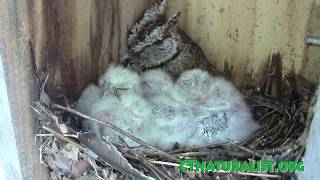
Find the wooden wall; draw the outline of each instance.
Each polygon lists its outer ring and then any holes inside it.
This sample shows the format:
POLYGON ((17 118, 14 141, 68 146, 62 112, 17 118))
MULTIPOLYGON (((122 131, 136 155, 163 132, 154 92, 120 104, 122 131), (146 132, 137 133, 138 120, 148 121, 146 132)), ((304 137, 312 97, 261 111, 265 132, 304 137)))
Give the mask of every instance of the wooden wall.
POLYGON ((291 70, 303 75, 313 81, 318 82, 320 73, 319 67, 320 51, 315 48, 311 52, 306 47, 304 41, 306 35, 310 34, 320 36, 319 25, 319 13, 320 1, 318 0, 245 0, 175 0, 170 2, 170 14, 175 11, 183 11, 180 20, 180 25, 202 48, 209 59, 221 70, 225 69, 231 72, 232 79, 240 86, 252 82, 257 83, 259 80, 270 56, 274 53, 280 52, 282 57, 284 74, 291 70))
MULTIPOLYGON (((34 80, 35 68, 39 71, 42 78, 49 74, 48 86, 52 95, 58 92, 52 90, 52 87, 60 86, 62 90, 67 96, 76 98, 84 87, 90 82, 96 80, 110 62, 116 62, 119 56, 125 49, 126 32, 129 25, 136 20, 151 3, 151 0, 0 0, 0 40, 1 54, 4 58, 3 63, 5 68, 12 116, 15 124, 18 144, 24 153, 20 157, 23 166, 34 169, 23 173, 24 177, 31 177, 39 170, 33 142, 33 130, 34 124, 31 111, 28 105, 32 103, 33 95, 36 89, 34 80)), ((186 0, 169 0, 169 15, 178 10, 183 11, 180 20, 180 27, 187 32, 193 40, 199 44, 211 62, 220 69, 230 73, 232 79, 240 86, 250 83, 256 84, 261 77, 263 70, 269 62, 271 55, 278 52, 282 55, 284 72, 293 70, 318 83, 320 72, 319 68, 320 51, 316 48, 307 48, 303 40, 308 34, 320 36, 319 25, 320 11, 320 0, 186 0)))
MULTIPOLYGON (((310 49, 305 46, 304 40, 307 34, 319 35, 318 24, 316 19, 320 4, 320 0, 272 0, 268 1, 260 0, 198 0, 169 0, 169 15, 176 11, 183 11, 180 20, 180 27, 184 30, 201 46, 209 60, 221 70, 228 72, 233 81, 240 87, 250 84, 254 85, 258 83, 264 75, 263 71, 270 62, 271 55, 278 52, 281 54, 284 73, 293 70, 313 81, 318 82, 320 73, 318 62, 320 55, 315 47, 310 49)), ((60 86, 64 93, 70 97, 77 97, 82 89, 90 82, 95 81, 104 70, 108 63, 117 61, 119 56, 126 49, 125 42, 127 29, 142 13, 152 2, 147 0, 70 0, 66 1, 62 0, 33 0, 28 2, 28 18, 31 44, 33 48, 33 54, 37 67, 45 78, 46 73, 50 74, 49 87, 60 86)))
POLYGON ((48 0, 44 1, 40 0, 32 0, 28 5, 28 13, 30 28, 31 43, 34 51, 34 56, 37 67, 42 73, 43 78, 47 72, 49 75, 49 87, 54 86, 60 86, 64 91, 67 96, 72 97, 79 95, 79 92, 90 82, 94 81, 105 69, 108 63, 117 62, 120 53, 124 51, 125 47, 126 32, 129 25, 149 6, 151 2, 147 0, 132 1, 130 0, 67 0, 48 0))
MULTIPOLYGON (((34 134, 35 122, 30 106, 34 97, 36 88, 34 87, 33 72, 34 69, 32 65, 29 41, 28 24, 26 10, 27 10, 25 1, 20 0, 16 1, 8 0, 0 0, 0 53, 4 70, 9 103, 11 118, 15 133, 15 138, 21 170, 22 179, 46 179, 47 175, 44 167, 40 165, 38 148, 36 145, 34 134)), ((1 143, 1 141, 15 141, 12 139, 1 139, 0 143, 3 145, 7 143, 1 143)), ((1 129, 6 127, 2 124, 0 124, 1 129)), ((13 176, 4 174, 8 178, 13 176)), ((1 114, 0 118, 4 118, 3 114, 1 114)))

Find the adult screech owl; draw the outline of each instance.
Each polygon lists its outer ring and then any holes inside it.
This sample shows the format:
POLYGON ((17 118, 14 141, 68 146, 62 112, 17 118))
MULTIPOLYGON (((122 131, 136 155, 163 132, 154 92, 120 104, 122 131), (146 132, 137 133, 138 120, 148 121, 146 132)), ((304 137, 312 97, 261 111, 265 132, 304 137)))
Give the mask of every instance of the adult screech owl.
POLYGON ((153 6, 145 12, 141 19, 135 24, 131 28, 128 33, 128 39, 127 43, 128 47, 128 51, 121 57, 121 63, 134 70, 140 72, 150 69, 160 68, 176 78, 184 71, 189 69, 198 68, 204 69, 215 75, 220 73, 215 67, 209 63, 200 47, 189 38, 182 30, 177 27, 177 19, 180 13, 176 13, 166 21, 165 12, 166 0, 155 1, 153 6))

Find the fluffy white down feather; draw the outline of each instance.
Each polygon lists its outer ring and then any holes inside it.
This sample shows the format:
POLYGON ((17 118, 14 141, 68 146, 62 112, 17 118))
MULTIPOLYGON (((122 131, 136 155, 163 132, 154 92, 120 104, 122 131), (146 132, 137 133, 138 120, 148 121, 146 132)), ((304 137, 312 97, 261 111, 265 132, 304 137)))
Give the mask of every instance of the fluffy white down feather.
POLYGON ((147 98, 150 97, 157 96, 155 95, 163 94, 169 91, 173 86, 173 81, 169 74, 159 69, 155 69, 157 70, 151 70, 144 72, 141 76, 141 77, 143 96, 147 98))
MULTIPOLYGON (((81 94, 81 95, 77 102, 75 109, 80 112, 84 114, 89 115, 89 112, 91 108, 92 103, 93 104, 101 98, 103 90, 97 86, 93 84, 89 84, 87 88, 85 88, 81 94)), ((86 130, 92 129, 91 126, 92 124, 93 123, 87 120, 83 120, 81 123, 81 126, 86 130)))
MULTIPOLYGON (((148 71, 141 75, 141 81, 138 74, 119 66, 111 66, 99 80, 99 86, 104 89, 104 96, 102 91, 99 87, 92 85, 88 86, 82 94, 77 105, 78 110, 102 121, 109 121, 124 130, 138 137, 163 150, 171 150, 176 143, 187 146, 198 145, 202 145, 228 139, 236 141, 243 140, 253 133, 260 126, 252 119, 250 111, 245 102, 240 92, 234 87, 232 83, 221 77, 213 77, 205 71, 198 69, 189 70, 181 74, 177 81, 173 84, 172 80, 169 75, 160 70, 156 70, 148 71)), ((86 130, 93 130, 99 135, 108 136, 117 140, 119 134, 110 129, 92 123, 86 130)), ((139 145, 128 138, 120 136, 130 146, 134 146, 139 145)))
POLYGON ((196 120, 195 119, 197 130, 195 134, 188 142, 189 144, 194 145, 211 143, 228 139, 235 141, 241 141, 247 138, 255 131, 259 128, 259 125, 252 119, 252 115, 241 94, 233 85, 233 84, 221 77, 214 77, 210 83, 209 90, 205 97, 198 100, 194 109, 196 120))
POLYGON ((152 112, 151 119, 147 121, 146 126, 149 131, 146 131, 144 136, 146 141, 158 147, 163 150, 169 150, 173 148, 176 143, 185 145, 188 138, 192 133, 190 132, 194 130, 192 122, 192 113, 189 109, 184 107, 181 102, 177 101, 170 96, 170 94, 161 94, 150 98, 150 103, 152 108, 152 112))
MULTIPOLYGON (((92 117, 97 119, 101 121, 113 123, 113 124, 117 122, 117 116, 116 116, 119 111, 120 107, 120 103, 119 98, 111 94, 103 95, 103 96, 90 106, 90 108, 89 115, 92 117)), ((116 137, 113 135, 107 133, 109 132, 107 127, 104 127, 96 123, 90 123, 92 124, 89 130, 92 130, 97 133, 97 135, 101 137, 102 135, 116 137)))
POLYGON ((89 111, 91 105, 99 99, 101 98, 103 90, 97 86, 93 84, 89 84, 88 87, 83 90, 80 97, 77 102, 76 106, 76 110, 84 114, 88 115, 88 111, 89 111))
MULTIPOLYGON (((135 93, 128 93, 120 95, 121 103, 120 111, 118 114, 118 120, 116 124, 117 125, 121 128, 127 132, 131 133, 131 134, 140 138, 143 138, 143 135, 142 135, 144 131, 148 131, 145 127, 145 123, 148 122, 151 116, 151 112, 152 112, 150 105, 143 97, 135 93)), ((138 144, 128 138, 124 137, 122 137, 126 142, 129 146, 137 146, 138 144)))
POLYGON ((207 96, 211 86, 212 78, 209 73, 203 70, 199 69, 192 69, 194 70, 189 70, 182 73, 178 79, 175 84, 176 87, 180 89, 181 93, 185 98, 189 98, 194 101, 207 96))
POLYGON ((111 65, 107 70, 100 78, 98 83, 100 84, 98 85, 104 89, 104 91, 111 91, 113 94, 120 95, 124 93, 130 92, 141 93, 140 84, 140 78, 138 74, 132 71, 121 66, 117 66, 111 65))
POLYGON ((150 105, 152 109, 152 113, 150 118, 145 124, 147 130, 144 132, 143 136, 146 141, 155 146, 165 150, 170 148, 172 145, 172 141, 176 141, 173 139, 169 139, 169 136, 171 132, 171 128, 175 123, 176 125, 175 119, 175 115, 177 110, 178 104, 173 101, 168 95, 162 94, 164 95, 159 95, 151 97, 150 100, 150 105))

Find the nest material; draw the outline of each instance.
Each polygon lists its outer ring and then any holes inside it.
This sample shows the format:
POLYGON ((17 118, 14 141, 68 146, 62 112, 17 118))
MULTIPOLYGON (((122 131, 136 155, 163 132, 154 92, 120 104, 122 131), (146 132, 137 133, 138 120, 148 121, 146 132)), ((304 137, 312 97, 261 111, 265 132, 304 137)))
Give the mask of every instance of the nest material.
POLYGON ((123 131, 114 125, 101 122, 78 112, 71 108, 52 103, 47 95, 42 91, 40 100, 35 103, 34 107, 39 123, 37 136, 40 138, 41 146, 41 156, 43 161, 49 166, 52 171, 52 179, 58 179, 76 177, 82 179, 84 171, 87 177, 101 179, 111 179, 116 177, 122 179, 126 179, 132 177, 139 179, 140 174, 132 169, 136 169, 145 174, 156 178, 167 179, 204 179, 218 176, 221 178, 237 178, 241 179, 247 176, 252 178, 256 177, 265 178, 280 177, 284 178, 296 175, 293 173, 277 174, 233 173, 215 173, 211 174, 183 173, 179 171, 179 161, 183 159, 196 159, 200 161, 235 160, 243 161, 248 160, 273 160, 277 162, 282 161, 299 161, 304 153, 306 140, 313 113, 310 111, 312 104, 312 94, 305 96, 300 94, 291 87, 287 87, 292 93, 281 100, 266 96, 265 91, 244 90, 243 93, 247 100, 255 117, 262 126, 256 133, 245 141, 240 143, 229 141, 211 144, 205 146, 185 147, 181 147, 177 146, 173 151, 168 152, 164 152, 123 131), (84 119, 94 121, 113 129, 141 144, 143 146, 136 148, 130 148, 120 143, 109 141, 111 140, 102 141, 87 135, 79 130, 77 124, 84 119), (112 151, 118 151, 122 153, 113 156, 117 158, 121 157, 126 159, 121 159, 122 164, 129 163, 134 167, 130 170, 124 170, 116 166, 117 162, 113 166, 110 162, 119 161, 112 159, 105 159, 112 151), (110 144, 109 153, 100 148, 106 144, 110 144), (87 142, 93 142, 97 144, 93 146, 87 142), (66 148, 67 145, 72 148, 66 148))

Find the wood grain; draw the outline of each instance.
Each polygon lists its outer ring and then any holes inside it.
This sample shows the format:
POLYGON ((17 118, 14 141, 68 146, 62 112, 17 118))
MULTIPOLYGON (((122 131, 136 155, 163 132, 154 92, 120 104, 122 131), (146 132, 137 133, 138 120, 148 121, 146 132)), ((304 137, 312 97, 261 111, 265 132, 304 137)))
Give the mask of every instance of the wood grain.
POLYGON ((92 0, 88 1, 84 0, 47 0, 45 1, 39 0, 28 1, 28 19, 30 26, 30 32, 31 40, 37 67, 41 73, 43 79, 48 72, 49 76, 48 87, 49 94, 53 95, 59 92, 53 91, 53 87, 59 86, 64 94, 72 98, 76 98, 84 87, 90 82, 95 81, 103 72, 109 63, 113 63, 118 61, 119 54, 125 50, 126 33, 128 28, 149 5, 152 2, 145 0, 138 1, 120 0, 92 0))
MULTIPOLYGON (((309 79, 315 82, 319 80, 320 70, 313 67, 320 54, 306 48, 304 41, 310 27, 309 23, 316 24, 315 17, 311 12, 315 6, 319 6, 320 0, 292 1, 288 0, 280 1, 276 0, 266 1, 260 0, 256 1, 244 0, 239 1, 229 0, 202 0, 198 1, 186 0, 169 1, 169 15, 176 11, 183 11, 180 20, 180 26, 203 50, 208 59, 234 81, 240 88, 249 85, 256 85, 263 77, 263 71, 269 63, 269 58, 274 54, 279 52, 282 56, 284 75, 291 70, 304 75, 309 79)), ((38 68, 44 78, 48 72, 50 74, 48 89, 59 86, 66 95, 72 98, 76 98, 84 87, 90 82, 95 81, 109 63, 118 61, 119 54, 123 53, 126 48, 125 42, 127 29, 142 13, 152 2, 145 0, 105 0, 70 0, 66 1, 60 0, 33 0, 28 2, 28 18, 30 26, 30 34, 36 62, 38 68)), ((53 95, 58 92, 48 92, 53 95)))
POLYGON ((170 10, 169 15, 178 10, 182 11, 180 19, 180 27, 187 32, 193 40, 199 44, 208 58, 214 64, 221 70, 227 70, 230 74, 232 80, 236 82, 238 86, 244 86, 251 83, 256 84, 260 81, 264 69, 268 62, 269 57, 278 52, 282 55, 284 76, 289 70, 294 70, 296 73, 305 75, 309 79, 318 83, 320 72, 319 68, 314 67, 315 62, 319 61, 319 53, 306 51, 304 40, 311 26, 315 35, 319 35, 319 31, 314 27, 319 27, 319 21, 317 21, 316 10, 320 3, 320 0, 307 0, 303 1, 295 0, 258 0, 254 1, 250 0, 200 0, 198 1, 188 0, 169 1, 170 10), (311 58, 308 62, 308 57, 311 58))
MULTIPOLYGON (((11 118, 15 133, 16 143, 21 171, 22 179, 47 179, 48 174, 46 172, 44 166, 41 166, 39 159, 38 147, 34 137, 35 121, 33 117, 33 113, 29 105, 31 105, 36 95, 36 83, 33 78, 34 66, 32 65, 29 42, 27 17, 26 14, 26 3, 22 0, 2 0, 0 3, 0 53, 4 69, 8 95, 11 118)), ((12 139, 3 139, 3 141, 12 141, 12 139)))

